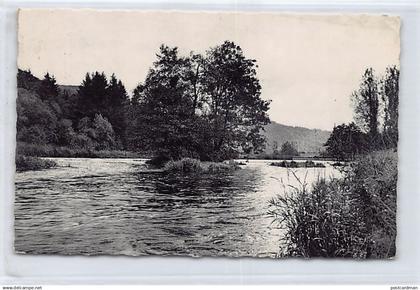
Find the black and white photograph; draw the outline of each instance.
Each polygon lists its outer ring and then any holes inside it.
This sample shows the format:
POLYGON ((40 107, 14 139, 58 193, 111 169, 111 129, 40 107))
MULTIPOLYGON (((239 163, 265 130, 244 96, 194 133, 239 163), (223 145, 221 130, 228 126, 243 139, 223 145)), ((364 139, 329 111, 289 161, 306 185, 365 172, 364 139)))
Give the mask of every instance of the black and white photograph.
POLYGON ((318 258, 393 259, 398 255, 397 232, 398 124, 400 57, 400 17, 381 14, 181 11, 100 10, 88 9, 27 9, 18 11, 18 34, 14 224, 14 252, 21 255, 85 255, 166 256, 251 258, 318 258))

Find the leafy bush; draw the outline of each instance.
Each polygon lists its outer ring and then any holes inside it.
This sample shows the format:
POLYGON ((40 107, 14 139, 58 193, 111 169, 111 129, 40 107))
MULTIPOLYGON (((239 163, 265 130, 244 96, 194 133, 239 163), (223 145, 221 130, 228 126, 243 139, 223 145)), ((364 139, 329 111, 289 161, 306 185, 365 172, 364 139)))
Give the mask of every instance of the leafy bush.
POLYGON ((96 135, 96 140, 98 144, 96 147, 97 150, 108 150, 114 148, 116 145, 115 136, 113 128, 109 121, 100 114, 96 114, 92 125, 96 135))
POLYGON ((115 135, 112 126, 107 119, 100 114, 96 114, 92 122, 89 117, 85 117, 81 119, 78 124, 78 134, 74 134, 72 140, 71 138, 70 144, 72 147, 91 150, 107 150, 114 149, 116 145, 115 135))
POLYGON ((16 171, 21 172, 19 171, 37 170, 46 169, 54 167, 57 165, 55 161, 43 159, 36 157, 17 155, 15 160, 16 166, 16 171))
POLYGON ((300 155, 299 154, 299 153, 296 147, 297 147, 295 143, 287 141, 282 144, 280 152, 280 156, 291 157, 300 155))
POLYGON ((299 188, 294 187, 292 191, 276 197, 270 202, 271 208, 269 213, 285 230, 284 242, 285 248, 283 255, 288 256, 317 257, 387 258, 395 256, 396 220, 397 153, 390 151, 382 151, 373 153, 360 158, 349 167, 343 179, 333 179, 329 181, 320 178, 309 191, 303 182, 299 188))
POLYGON ((77 134, 74 134, 69 144, 72 148, 76 149, 89 150, 94 150, 94 149, 96 146, 96 142, 90 137, 85 133, 81 133, 77 134))
POLYGON ((22 88, 18 88, 18 97, 16 101, 17 119, 17 139, 20 141, 42 144, 55 141, 56 137, 55 136, 57 120, 57 117, 49 103, 42 101, 36 93, 22 88))
POLYGON ((70 144, 75 134, 75 133, 72 126, 72 121, 68 119, 61 119, 58 124, 57 140, 57 144, 60 145, 65 145, 70 144))

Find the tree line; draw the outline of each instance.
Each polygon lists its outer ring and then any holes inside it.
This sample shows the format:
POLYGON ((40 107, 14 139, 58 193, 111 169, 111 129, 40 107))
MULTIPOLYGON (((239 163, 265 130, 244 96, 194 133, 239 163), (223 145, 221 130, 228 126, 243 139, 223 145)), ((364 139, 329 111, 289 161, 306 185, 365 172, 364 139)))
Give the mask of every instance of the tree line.
POLYGON ((18 70, 17 126, 17 141, 21 143, 61 146, 91 150, 109 150, 116 149, 149 152, 165 160, 187 157, 217 161, 233 158, 239 153, 260 152, 264 147, 264 139, 261 133, 263 126, 269 122, 268 111, 270 102, 260 99, 261 89, 256 73, 256 61, 245 57, 241 48, 232 42, 226 40, 223 44, 209 49, 203 54, 191 53, 187 56, 181 56, 176 47, 161 46, 154 62, 150 68, 144 81, 135 88, 130 99, 122 82, 114 74, 109 78, 102 72, 87 73, 84 79, 77 89, 71 92, 58 86, 54 77, 47 73, 41 81, 36 78, 28 71, 18 70))
POLYGON ((109 81, 103 73, 97 73, 87 74, 85 79, 76 92, 72 93, 65 89, 60 89, 54 77, 47 73, 42 80, 39 80, 28 71, 18 70, 17 126, 17 136, 18 146, 23 143, 41 146, 45 145, 64 146, 75 149, 94 150, 105 150, 123 148, 125 137, 124 129, 126 120, 126 107, 128 103, 128 96, 121 82, 113 74, 109 81))
POLYGON ((327 154, 340 159, 352 159, 357 155, 383 149, 397 148, 398 140, 398 107, 399 99, 398 95, 399 91, 399 70, 396 66, 386 67, 385 74, 381 77, 377 76, 372 68, 366 69, 362 77, 359 88, 353 92, 351 96, 354 107, 354 117, 355 121, 348 124, 343 124, 335 126, 330 136, 325 145, 327 154))

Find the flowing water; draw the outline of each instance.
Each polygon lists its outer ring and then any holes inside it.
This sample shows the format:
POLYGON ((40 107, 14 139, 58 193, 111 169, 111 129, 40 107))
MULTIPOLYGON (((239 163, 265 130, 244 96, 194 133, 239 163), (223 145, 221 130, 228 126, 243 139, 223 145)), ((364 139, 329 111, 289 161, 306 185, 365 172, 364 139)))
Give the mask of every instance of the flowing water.
MULTIPOLYGON (((15 222, 15 251, 19 253, 39 254, 136 255, 236 256, 276 257, 280 249, 281 230, 267 213, 270 199, 284 192, 284 186, 300 184, 286 168, 269 166, 269 161, 251 160, 239 170, 227 174, 175 176, 146 170, 143 159, 100 159, 50 158, 57 162, 58 168, 16 173, 15 222)), ((329 177, 340 174, 326 162, 327 168, 305 168, 293 169, 299 179, 310 184, 320 177, 329 177)))

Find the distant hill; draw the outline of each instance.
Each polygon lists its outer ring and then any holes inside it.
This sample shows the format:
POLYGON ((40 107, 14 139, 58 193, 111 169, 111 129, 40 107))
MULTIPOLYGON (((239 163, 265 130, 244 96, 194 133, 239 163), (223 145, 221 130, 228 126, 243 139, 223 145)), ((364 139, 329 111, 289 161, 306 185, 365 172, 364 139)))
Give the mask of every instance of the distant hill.
POLYGON ((267 142, 265 152, 268 153, 273 153, 273 145, 275 141, 277 141, 279 149, 284 142, 288 141, 296 143, 299 152, 304 152, 310 155, 315 155, 313 153, 317 154, 322 148, 325 143, 329 137, 331 132, 323 130, 317 129, 310 129, 302 127, 297 127, 280 124, 275 122, 271 122, 271 123, 265 126, 265 130, 263 134, 266 138, 267 142))
MULTIPOLYGON (((40 79, 32 75, 33 74, 29 71, 25 71, 20 69, 18 69, 17 80, 17 87, 32 91, 37 91, 41 83, 40 79)), ((76 94, 78 90, 79 86, 75 85, 63 85, 57 84, 59 88, 62 92, 66 92, 70 95, 76 94)))

